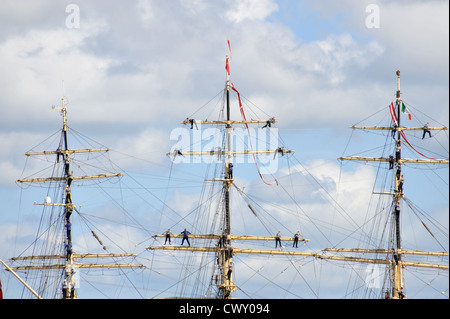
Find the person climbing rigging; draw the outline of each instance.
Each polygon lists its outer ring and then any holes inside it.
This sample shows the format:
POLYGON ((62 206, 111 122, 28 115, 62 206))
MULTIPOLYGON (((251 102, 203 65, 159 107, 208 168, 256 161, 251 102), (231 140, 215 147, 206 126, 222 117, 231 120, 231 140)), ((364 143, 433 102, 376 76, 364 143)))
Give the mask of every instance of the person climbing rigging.
POLYGON ((400 155, 401 147, 401 140, 398 140, 397 142, 396 149, 395 158, 397 162, 401 159, 401 153, 400 155))
POLYGON ((182 242, 181 244, 182 246, 185 240, 186 240, 190 248, 190 243, 188 237, 189 234, 191 234, 190 232, 186 230, 186 227, 183 232, 180 233, 183 234, 182 242))
POLYGON ((397 130, 397 126, 398 125, 394 124, 391 131, 391 136, 394 140, 395 138, 395 134, 397 130))
POLYGON ((233 178, 233 164, 231 163, 229 163, 228 168, 228 178, 231 179, 233 178))
POLYGON ((394 165, 394 157, 391 155, 389 155, 389 170, 393 169, 394 165))
POLYGON ((231 277, 233 265, 233 262, 230 262, 230 264, 227 274, 227 278, 230 282, 231 281, 231 277))
POLYGON ((403 193, 403 189, 404 179, 403 174, 401 174, 399 179, 398 182, 398 189, 400 193, 403 193))
POLYGON ((66 221, 66 226, 65 224, 67 236, 68 238, 72 238, 71 233, 71 223, 68 221, 66 221))
POLYGON ((73 252, 72 247, 72 243, 69 241, 65 246, 67 255, 66 258, 69 262, 70 259, 70 255, 71 256, 73 252))

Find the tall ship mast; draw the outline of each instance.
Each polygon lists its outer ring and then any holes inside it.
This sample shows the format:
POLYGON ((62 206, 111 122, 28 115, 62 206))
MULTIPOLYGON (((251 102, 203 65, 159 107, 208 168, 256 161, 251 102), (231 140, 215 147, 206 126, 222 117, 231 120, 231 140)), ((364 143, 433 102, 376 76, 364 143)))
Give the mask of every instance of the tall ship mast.
MULTIPOLYGON (((210 286, 198 292, 197 296, 209 298, 227 299, 234 298, 234 293, 238 288, 235 281, 237 275, 234 260, 238 254, 249 254, 279 256, 316 256, 315 252, 308 252, 291 249, 263 249, 241 248, 236 245, 241 242, 255 242, 259 241, 272 242, 278 240, 282 242, 293 242, 294 236, 263 236, 234 234, 232 224, 233 217, 231 188, 235 189, 242 194, 242 190, 236 182, 236 174, 233 173, 239 166, 235 159, 239 155, 253 159, 257 167, 257 156, 263 154, 270 157, 283 156, 294 153, 293 149, 289 151, 282 146, 270 149, 259 150, 253 149, 250 136, 246 149, 240 150, 233 149, 233 130, 240 126, 250 134, 249 125, 264 125, 267 130, 278 121, 273 117, 266 119, 255 119, 247 120, 239 92, 230 80, 229 56, 226 55, 226 80, 224 92, 225 100, 223 107, 222 117, 217 120, 197 120, 188 117, 181 124, 190 126, 194 131, 205 125, 224 128, 224 136, 222 145, 215 145, 212 150, 204 150, 196 151, 180 149, 175 149, 167 154, 171 159, 192 156, 208 156, 212 157, 222 164, 221 168, 220 177, 207 180, 205 182, 221 184, 221 196, 217 208, 216 216, 212 222, 213 226, 208 227, 212 233, 202 234, 188 234, 187 239, 199 241, 208 245, 198 245, 180 246, 160 244, 146 247, 151 251, 161 250, 166 251, 181 251, 197 253, 207 253, 214 256, 214 267, 210 279, 210 286), (242 120, 235 120, 231 119, 230 95, 233 91, 237 96, 242 120)), ((259 169, 257 170, 261 178, 268 187, 276 187, 276 178, 267 183, 259 169)), ((255 216, 259 216, 256 209, 249 203, 247 209, 255 216)), ((171 234, 171 239, 176 238, 184 240, 185 234, 171 234)), ((295 240, 306 243, 310 240, 299 235, 295 240)), ((166 237, 166 234, 161 233, 152 236, 156 240, 166 237)), ((186 270, 186 277, 197 274, 197 270, 192 271, 186 270)), ((199 216, 199 223, 209 218, 205 215, 199 216)), ((199 269, 203 268, 200 263, 192 268, 199 269)))
POLYGON ((73 184, 95 181, 96 184, 103 180, 120 178, 123 174, 110 171, 97 174, 81 174, 93 168, 98 169, 98 166, 89 166, 88 161, 91 157, 95 158, 109 152, 109 148, 96 148, 74 149, 70 147, 69 133, 71 129, 68 125, 66 100, 62 97, 61 106, 52 108, 58 109, 62 116, 63 123, 57 148, 49 151, 31 151, 24 154, 28 157, 38 157, 45 162, 51 162, 50 168, 44 169, 50 173, 51 177, 35 177, 35 174, 27 178, 16 180, 20 186, 48 185, 48 193, 43 202, 34 204, 43 207, 41 221, 36 240, 29 247, 32 253, 28 256, 21 256, 10 258, 12 265, 6 269, 15 273, 24 273, 23 277, 27 283, 26 287, 38 298, 51 298, 74 299, 78 298, 78 290, 81 270, 145 267, 145 265, 134 263, 136 255, 122 252, 118 253, 113 252, 101 241, 103 237, 99 230, 95 231, 91 224, 91 234, 97 247, 102 249, 103 253, 81 252, 75 250, 74 234, 75 230, 72 226, 74 216, 81 217, 80 206, 76 206, 76 200, 72 195, 73 184), (75 168, 80 175, 73 173, 75 168), (104 263, 97 262, 105 259, 104 263), (123 264, 122 260, 129 260, 123 264))
MULTIPOLYGON (((355 248, 328 248, 323 250, 324 254, 320 258, 332 260, 373 264, 386 265, 387 269, 387 283, 383 285, 383 297, 391 299, 403 299, 407 297, 405 288, 404 269, 416 267, 446 271, 448 277, 448 243, 440 246, 445 251, 435 251, 413 250, 404 247, 402 234, 404 230, 402 224, 404 201, 408 206, 412 206, 411 202, 405 198, 404 165, 411 164, 448 165, 448 159, 438 159, 422 154, 410 143, 405 134, 406 131, 418 131, 423 138, 432 136, 431 132, 442 131, 447 131, 448 127, 429 127, 428 123, 423 127, 406 127, 400 115, 405 112, 411 120, 411 115, 401 98, 400 83, 400 71, 396 70, 397 88, 395 95, 396 99, 389 106, 391 126, 351 126, 351 129, 385 131, 388 137, 394 139, 394 146, 389 155, 378 157, 354 156, 342 156, 337 159, 344 161, 378 162, 383 165, 389 165, 387 170, 393 173, 393 183, 391 191, 375 192, 373 193, 380 196, 390 196, 392 200, 390 206, 382 214, 389 214, 390 229, 385 231, 389 233, 388 243, 390 247, 382 247, 373 249, 355 248), (406 260, 412 256, 429 256, 444 259, 443 263, 434 263, 406 260), (422 158, 410 159, 403 157, 402 152, 406 146, 416 153, 420 154, 422 158), (347 253, 377 255, 381 258, 367 258, 360 256, 348 256, 347 253)), ((421 222, 431 236, 436 237, 422 219, 421 222)), ((446 238, 448 239, 448 228, 446 238)))

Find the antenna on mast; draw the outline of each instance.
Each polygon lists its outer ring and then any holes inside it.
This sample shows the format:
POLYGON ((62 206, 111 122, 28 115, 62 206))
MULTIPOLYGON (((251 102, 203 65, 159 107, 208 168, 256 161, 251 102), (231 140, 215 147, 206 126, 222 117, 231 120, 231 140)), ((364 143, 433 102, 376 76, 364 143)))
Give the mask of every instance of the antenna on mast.
POLYGON ((63 118, 63 131, 66 132, 67 130, 67 111, 65 97, 61 98, 61 106, 52 106, 52 109, 56 109, 59 110, 63 118))

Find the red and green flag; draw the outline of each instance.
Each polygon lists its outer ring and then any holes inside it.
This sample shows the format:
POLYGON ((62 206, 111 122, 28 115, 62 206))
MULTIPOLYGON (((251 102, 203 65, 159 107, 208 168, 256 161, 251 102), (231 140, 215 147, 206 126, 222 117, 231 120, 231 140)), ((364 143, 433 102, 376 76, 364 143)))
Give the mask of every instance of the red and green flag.
POLYGON ((409 110, 405 105, 402 101, 401 110, 404 114, 406 112, 408 115, 409 120, 411 120, 412 119, 411 114, 409 110))

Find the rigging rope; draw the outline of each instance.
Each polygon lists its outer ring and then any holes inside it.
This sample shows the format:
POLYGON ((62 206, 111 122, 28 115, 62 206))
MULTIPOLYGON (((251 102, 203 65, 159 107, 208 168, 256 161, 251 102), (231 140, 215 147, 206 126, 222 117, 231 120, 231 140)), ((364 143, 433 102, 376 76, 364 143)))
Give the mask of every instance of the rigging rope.
MULTIPOLYGON (((273 185, 275 182, 278 187, 278 182, 276 178, 274 178, 274 182, 270 183, 266 182, 263 177, 260 171, 257 163, 256 156, 254 152, 252 152, 253 158, 259 175, 262 181, 267 185, 273 185)), ((231 89, 237 93, 239 104, 241 114, 244 121, 246 121, 245 113, 244 112, 241 101, 240 94, 236 89, 233 84, 232 82, 231 84, 231 89)), ((250 131, 247 123, 245 123, 249 136, 249 142, 251 150, 253 151, 253 147, 251 141, 250 135, 250 131)))
MULTIPOLYGON (((410 143, 407 139, 403 131, 400 131, 401 136, 402 136, 405 141, 415 152, 424 157, 433 160, 438 160, 438 159, 430 157, 427 156, 415 149, 410 143)), ((398 119, 394 109, 393 102, 391 102, 390 106, 389 104, 389 109, 391 117, 392 120, 395 126, 398 126, 398 119)), ((448 160, 448 159, 449 158, 445 159, 448 160)))
MULTIPOLYGON (((438 159, 430 157, 427 156, 418 151, 410 144, 405 135, 404 132, 400 132, 401 135, 404 139, 407 144, 416 152, 420 155, 426 158, 433 160, 438 160, 438 159)), ((448 160, 448 159, 449 158, 445 159, 448 160)))

